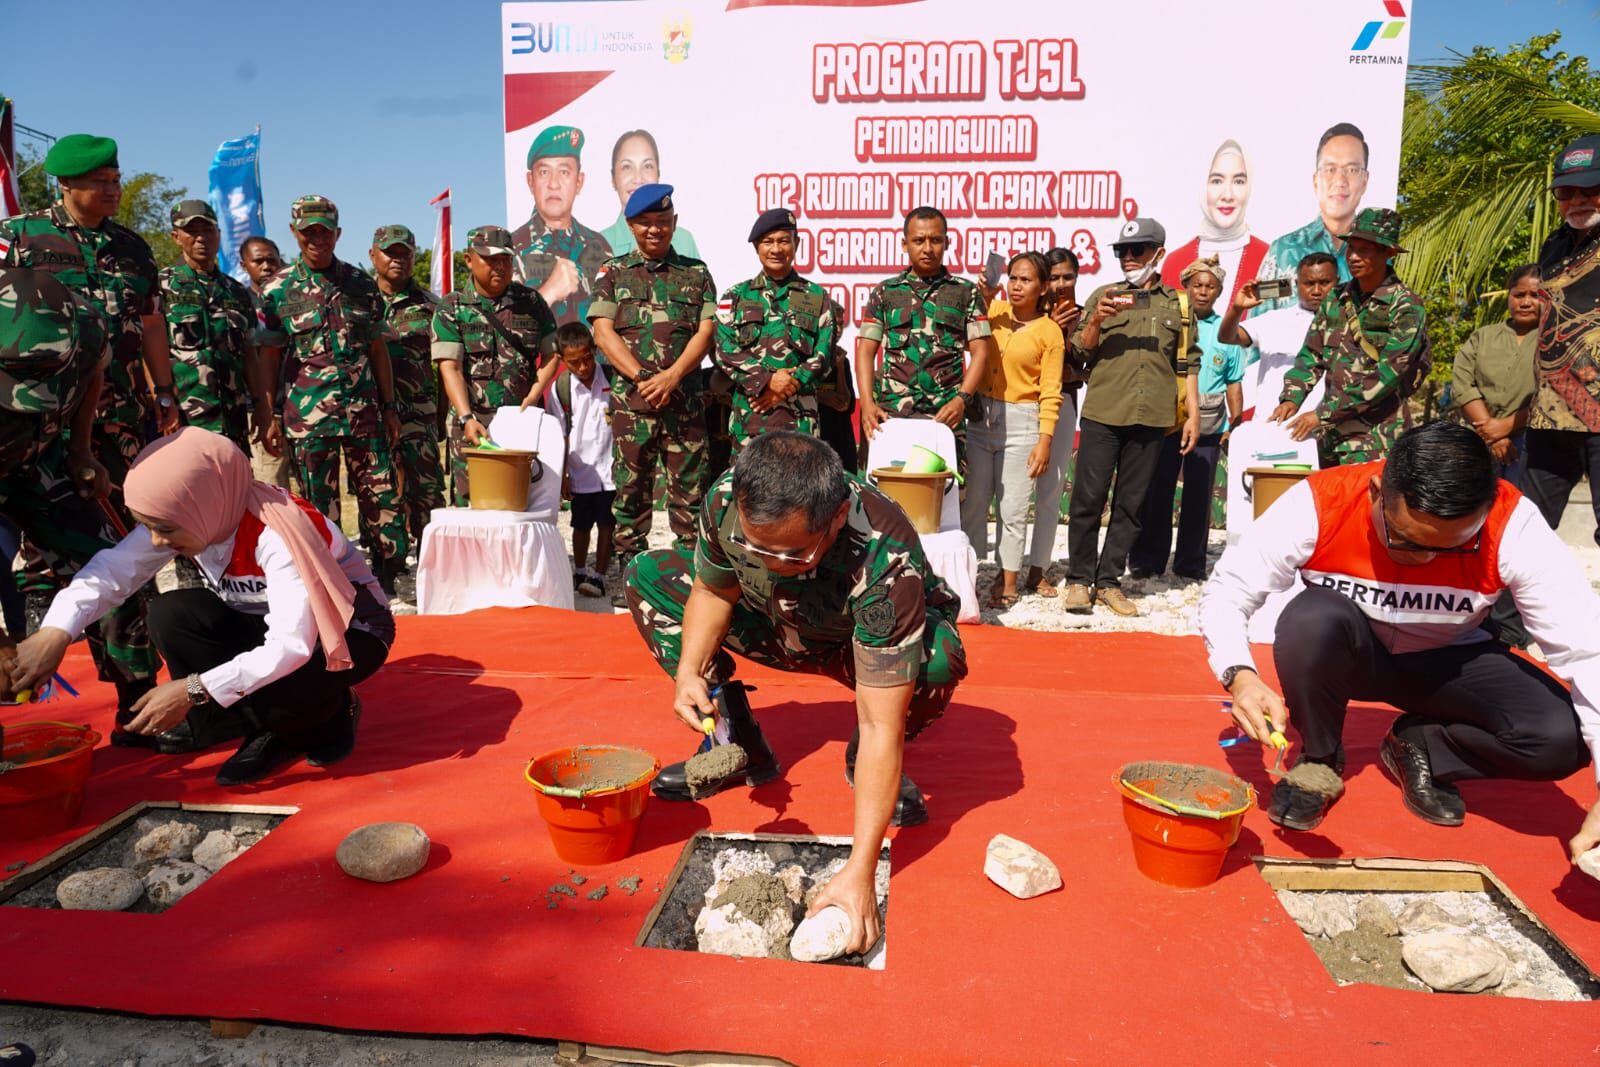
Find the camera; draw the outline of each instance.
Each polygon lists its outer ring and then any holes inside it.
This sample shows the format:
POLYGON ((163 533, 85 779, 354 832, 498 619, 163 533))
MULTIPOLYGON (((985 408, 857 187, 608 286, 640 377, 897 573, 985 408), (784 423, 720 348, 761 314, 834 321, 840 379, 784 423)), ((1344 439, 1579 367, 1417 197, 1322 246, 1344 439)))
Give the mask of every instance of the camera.
POLYGON ((1291 296, 1293 292, 1293 282, 1287 278, 1268 279, 1255 281, 1255 290, 1258 297, 1263 300, 1279 299, 1291 296))

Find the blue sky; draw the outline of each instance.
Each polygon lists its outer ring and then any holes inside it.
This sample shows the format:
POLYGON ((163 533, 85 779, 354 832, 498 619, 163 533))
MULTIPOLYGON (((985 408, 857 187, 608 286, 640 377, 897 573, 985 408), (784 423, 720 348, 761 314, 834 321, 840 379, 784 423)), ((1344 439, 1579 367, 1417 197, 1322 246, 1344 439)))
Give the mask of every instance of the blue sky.
MULTIPOLYGON (((154 170, 204 197, 208 164, 219 141, 263 127, 263 169, 269 234, 287 246, 289 201, 306 192, 323 193, 341 205, 344 258, 361 263, 373 228, 396 220, 412 226, 424 244, 431 242, 432 218, 426 202, 446 186, 453 186, 458 247, 468 226, 504 220, 500 89, 499 4, 490 0, 389 0, 381 5, 341 0, 285 0, 252 6, 183 0, 153 4, 82 0, 72 4, 11 5, 0 19, 10 41, 62 47, 10 47, 0 68, 0 92, 15 98, 19 122, 59 135, 82 130, 116 137, 124 170, 154 170)), ((1569 53, 1600 55, 1600 0, 1417 0, 1410 29, 1413 61, 1436 59, 1482 44, 1500 46, 1559 28, 1569 53)))

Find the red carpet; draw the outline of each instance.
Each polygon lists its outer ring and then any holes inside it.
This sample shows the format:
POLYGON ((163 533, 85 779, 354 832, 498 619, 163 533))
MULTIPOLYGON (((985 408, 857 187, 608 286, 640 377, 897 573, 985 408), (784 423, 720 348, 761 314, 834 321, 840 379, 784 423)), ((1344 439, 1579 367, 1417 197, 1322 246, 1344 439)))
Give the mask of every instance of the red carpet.
MULTIPOLYGON (((539 610, 403 620, 390 665, 364 688, 367 712, 356 755, 326 772, 301 765, 258 790, 226 791, 210 781, 222 751, 191 760, 101 748, 81 825, 56 839, 0 844, 0 867, 37 858, 140 800, 288 803, 302 810, 196 894, 161 916, 0 909, 0 999, 158 1015, 277 1020, 340 1028, 447 1034, 520 1034, 663 1051, 696 1049, 776 1055, 800 1064, 1144 1062, 1164 1051, 1190 1062, 1409 1062, 1501 1058, 1558 1063, 1594 1055, 1595 1006, 1336 987, 1247 859, 1251 854, 1447 858, 1484 862, 1587 962, 1600 963, 1600 886, 1570 868, 1563 849, 1594 793, 1587 771, 1562 784, 1467 784, 1468 824, 1450 831, 1411 818, 1374 760, 1388 714, 1353 708, 1347 740, 1353 780, 1319 833, 1281 836, 1257 809, 1215 887, 1183 893, 1149 882, 1135 870, 1112 779, 1122 762, 1150 757, 1223 765, 1216 741, 1224 723, 1197 638, 1025 633, 978 626, 966 630, 972 673, 948 715, 908 750, 907 768, 929 795, 932 823, 894 834, 887 970, 882 973, 641 949, 632 943, 683 843, 695 829, 849 834, 851 808, 840 765, 853 711, 847 692, 826 682, 750 670, 765 728, 789 771, 779 782, 694 805, 651 804, 634 856, 591 877, 643 876, 644 891, 547 910, 542 893, 569 871, 554 855, 520 772, 529 756, 564 743, 614 741, 643 745, 671 762, 695 742, 667 708, 670 691, 626 619, 539 610), (332 851, 350 828, 376 820, 415 820, 435 839, 433 858, 420 876, 387 886, 358 882, 337 870, 332 851), (980 875, 984 846, 999 831, 1042 848, 1063 870, 1065 890, 1030 901, 1015 901, 980 875)), ((51 714, 110 728, 110 687, 86 685, 84 699, 4 714, 8 723, 51 714)), ((1228 750, 1262 792, 1259 748, 1228 750)), ((93 675, 80 645, 63 672, 75 682, 93 675)))

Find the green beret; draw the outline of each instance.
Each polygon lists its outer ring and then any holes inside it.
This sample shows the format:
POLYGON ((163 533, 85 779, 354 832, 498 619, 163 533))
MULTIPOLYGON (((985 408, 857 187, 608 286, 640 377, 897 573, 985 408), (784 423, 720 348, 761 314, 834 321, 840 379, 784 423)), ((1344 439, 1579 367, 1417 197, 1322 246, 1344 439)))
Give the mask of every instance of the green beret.
POLYGON ((58 178, 69 178, 79 176, 102 167, 118 167, 116 142, 112 138, 83 134, 71 134, 58 139, 47 152, 44 163, 45 173, 58 178))
POLYGON ((583 132, 577 128, 569 126, 551 126, 543 130, 534 138, 527 156, 527 167, 531 168, 536 160, 547 157, 570 157, 577 159, 580 155, 585 139, 583 132))

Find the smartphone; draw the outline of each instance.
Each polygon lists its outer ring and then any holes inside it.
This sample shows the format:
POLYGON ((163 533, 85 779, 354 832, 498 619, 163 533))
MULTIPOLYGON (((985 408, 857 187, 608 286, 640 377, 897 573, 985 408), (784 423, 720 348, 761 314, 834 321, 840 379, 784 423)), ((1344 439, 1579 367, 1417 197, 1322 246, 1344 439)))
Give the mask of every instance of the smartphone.
POLYGON ((991 252, 987 258, 982 277, 986 286, 992 288, 998 286, 1001 276, 1005 269, 1006 264, 1004 258, 997 253, 991 252))
POLYGON ((1258 297, 1263 300, 1271 300, 1284 298, 1293 295, 1293 282, 1287 278, 1276 278, 1278 279, 1261 280, 1255 281, 1255 290, 1258 297))
POLYGON ((1150 291, 1143 289, 1124 291, 1121 295, 1125 306, 1136 308, 1148 308, 1150 304, 1150 291))

